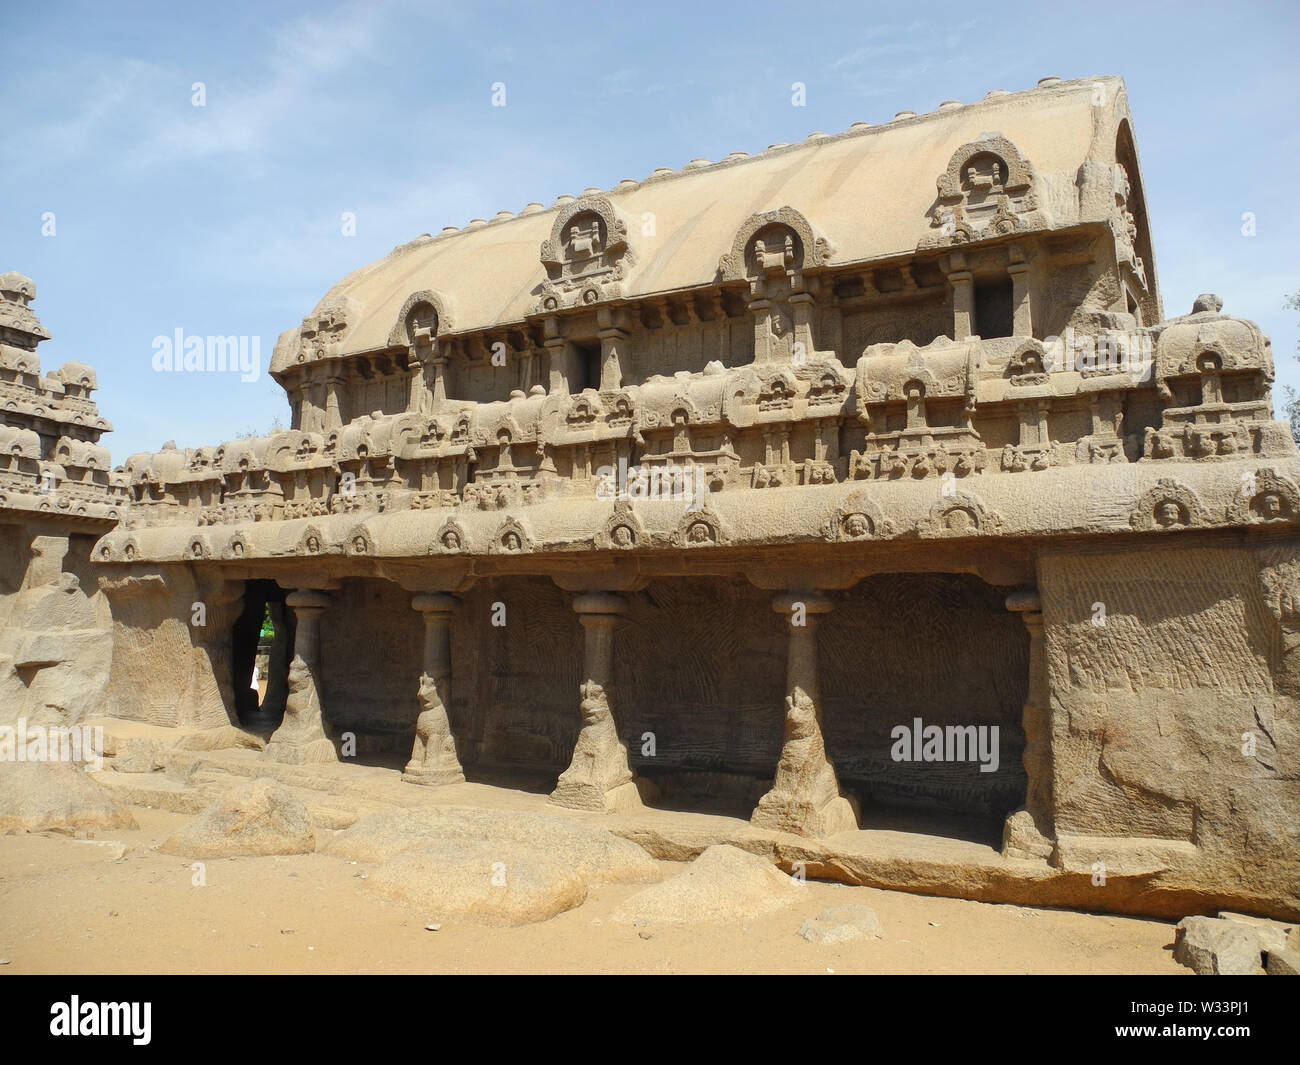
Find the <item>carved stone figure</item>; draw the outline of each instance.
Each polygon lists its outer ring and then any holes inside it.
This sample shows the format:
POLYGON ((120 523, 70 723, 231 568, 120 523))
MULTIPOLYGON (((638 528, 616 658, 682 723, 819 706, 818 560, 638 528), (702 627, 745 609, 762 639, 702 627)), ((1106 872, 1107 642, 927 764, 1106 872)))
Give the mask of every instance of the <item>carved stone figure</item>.
POLYGON ((445 706, 439 691, 439 680, 424 673, 420 679, 418 698, 419 712, 416 722, 416 736, 412 756, 403 773, 404 779, 418 783, 435 784, 459 783, 465 779, 458 757, 445 706))
POLYGON ((807 693, 798 690, 785 698, 785 723, 783 748, 772 789, 763 796, 751 820, 757 825, 819 837, 856 829, 858 820, 850 801, 841 795, 835 772, 827 758, 816 704, 807 693))
POLYGON ((606 795, 633 782, 633 774, 628 766, 627 749, 619 737, 604 689, 600 684, 589 682, 581 686, 580 712, 582 724, 569 768, 559 778, 551 799, 558 804, 578 809, 607 809, 609 801, 606 795))

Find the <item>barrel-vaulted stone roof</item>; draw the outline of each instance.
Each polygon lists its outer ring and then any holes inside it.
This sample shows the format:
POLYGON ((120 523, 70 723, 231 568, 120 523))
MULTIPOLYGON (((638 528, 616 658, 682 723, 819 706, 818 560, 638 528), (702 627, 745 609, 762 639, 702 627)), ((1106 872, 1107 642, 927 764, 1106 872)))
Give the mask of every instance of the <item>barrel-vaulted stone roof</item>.
MULTIPOLYGON (((1062 228, 1109 218, 1114 203, 1083 194, 1079 170, 1087 164, 1107 167, 1116 162, 1117 137, 1131 118, 1123 80, 1112 75, 1065 81, 1045 78, 1037 88, 1015 93, 996 91, 970 105, 949 101, 927 115, 904 112, 884 125, 858 124, 837 135, 814 134, 798 144, 775 146, 757 155, 733 154, 718 162, 696 160, 677 171, 661 169, 640 182, 626 181, 599 194, 626 224, 627 257, 620 293, 627 300, 718 282, 721 258, 731 251, 736 234, 753 215, 787 206, 799 212, 826 246, 822 266, 890 259, 912 253, 933 233, 939 187, 961 146, 998 137, 1010 142, 1031 173, 1035 208, 1048 228, 1062 228), (643 221, 653 216, 653 235, 643 235, 643 221)), ((576 199, 563 196, 547 210, 532 204, 517 216, 507 212, 399 246, 383 259, 350 273, 327 293, 308 320, 341 307, 332 317, 334 355, 345 356, 389 348, 414 293, 433 293, 440 305, 440 334, 468 333, 518 323, 538 312, 537 300, 547 276, 541 245, 552 239, 556 220, 576 199)), ((272 361, 272 373, 282 372, 298 359, 301 328, 282 333, 272 361)), ((1133 173, 1135 201, 1141 197, 1140 175, 1133 173)))

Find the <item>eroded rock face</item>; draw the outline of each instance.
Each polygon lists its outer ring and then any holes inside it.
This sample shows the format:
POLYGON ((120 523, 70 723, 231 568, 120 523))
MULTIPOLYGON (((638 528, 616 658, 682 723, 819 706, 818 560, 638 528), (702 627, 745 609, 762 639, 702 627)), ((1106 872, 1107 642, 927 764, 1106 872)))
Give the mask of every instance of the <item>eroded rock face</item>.
POLYGON ((270 777, 239 783, 162 844, 161 849, 166 853, 203 858, 294 854, 309 853, 315 850, 316 841, 314 825, 306 806, 270 777))
POLYGON ((48 830, 72 832, 81 830, 137 827, 135 818, 127 807, 94 780, 94 776, 71 764, 42 762, 32 763, 0 762, 0 832, 13 830, 44 831, 48 830))
POLYGON ((582 904, 587 896, 587 882, 573 867, 558 857, 522 843, 463 839, 444 839, 401 852, 366 880, 367 890, 411 907, 432 919, 465 921, 492 926, 515 926, 543 921, 582 904))
POLYGON ((321 847, 324 853, 347 860, 385 862, 404 852, 434 842, 457 841, 531 845, 543 851, 585 879, 612 882, 650 882, 659 878, 659 866, 637 845, 600 828, 579 821, 553 816, 462 807, 428 807, 419 809, 386 811, 368 816, 321 847))
POLYGON ((708 848, 683 871, 670 879, 645 889, 625 900, 614 913, 614 920, 674 923, 729 921, 757 917, 778 911, 795 903, 803 889, 796 881, 781 872, 766 860, 730 846, 716 845, 708 848))

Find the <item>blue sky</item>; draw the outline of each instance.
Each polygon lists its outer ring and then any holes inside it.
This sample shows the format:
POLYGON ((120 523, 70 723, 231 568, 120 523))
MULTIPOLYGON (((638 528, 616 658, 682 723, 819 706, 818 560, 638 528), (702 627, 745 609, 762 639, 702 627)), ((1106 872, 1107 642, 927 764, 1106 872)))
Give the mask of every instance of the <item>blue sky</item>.
POLYGON ((46 370, 75 358, 97 367, 115 462, 174 438, 181 447, 215 443, 289 418, 283 393, 271 378, 153 373, 153 337, 172 334, 260 336, 264 366, 279 331, 297 324, 337 279, 421 233, 649 174, 655 168, 845 129, 855 120, 884 122, 900 110, 929 111, 947 97, 971 102, 994 88, 1025 89, 1044 76, 1124 75, 1132 101, 1166 315, 1185 314, 1199 291, 1218 291, 1228 312, 1256 319, 1272 337, 1280 383, 1300 387, 1299 314, 1282 309, 1283 297, 1300 287, 1297 164, 1300 160, 1300 8, 1295 4, 872 4, 868 3, 449 4, 21 4, 10 1, 1 13, 6 40, 0 95, 6 102, 4 166, 0 167, 0 271, 17 268, 37 282, 36 310, 54 337, 39 349, 46 370), (807 85, 806 107, 790 104, 795 80, 807 85), (506 85, 506 107, 490 106, 495 82, 506 85), (342 235, 342 212, 356 213, 356 235, 342 235), (207 106, 193 107, 191 85, 202 81, 207 106), (1255 214, 1255 236, 1242 236, 1243 213, 1255 214), (41 235, 45 213, 54 213, 55 236, 41 235))

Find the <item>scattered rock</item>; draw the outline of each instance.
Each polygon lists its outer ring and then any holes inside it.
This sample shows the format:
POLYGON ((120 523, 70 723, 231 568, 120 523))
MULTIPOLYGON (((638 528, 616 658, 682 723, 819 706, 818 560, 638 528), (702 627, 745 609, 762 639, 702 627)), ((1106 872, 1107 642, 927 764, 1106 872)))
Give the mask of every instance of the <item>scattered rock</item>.
POLYGON ((716 845, 708 848, 680 874, 628 897, 615 912, 614 919, 619 921, 681 923, 737 920, 765 915, 794 904, 803 889, 790 878, 764 859, 727 845, 716 845))
POLYGON ((70 763, 58 762, 16 762, 0 761, 0 832, 13 830, 42 831, 73 831, 91 828, 136 828, 137 824, 129 808, 85 771, 70 763))
POLYGON ((1268 919, 1225 911, 1221 911, 1218 916, 1222 919, 1243 923, 1257 932, 1263 952, 1279 951, 1288 948, 1288 926, 1268 919))
POLYGON ((1262 948, 1257 930, 1251 926, 1240 922, 1200 916, 1185 918, 1178 923, 1174 948, 1174 959, 1192 969, 1199 975, 1253 975, 1260 969, 1262 948))
POLYGON ((272 778, 261 778, 237 784, 162 844, 161 850, 166 853, 193 857, 208 858, 309 853, 315 850, 315 833, 312 819, 305 805, 272 778))
POLYGON ((660 879, 659 867, 638 845, 595 826, 563 816, 461 807, 432 806, 413 809, 383 811, 366 817, 322 846, 322 852, 339 858, 381 863, 405 851, 435 841, 464 840, 523 844, 535 847, 557 859, 585 879, 609 882, 650 882, 660 879))
POLYGON ((587 882, 569 863, 547 851, 512 842, 452 839, 426 843, 399 853, 368 879, 366 887, 380 895, 444 919, 452 918, 490 926, 512 926, 540 922, 582 904, 587 896, 587 882))
POLYGON ((808 941, 823 944, 837 944, 865 937, 883 938, 884 932, 874 912, 868 907, 858 904, 846 904, 826 909, 817 918, 805 920, 797 933, 808 941))
POLYGON ((112 770, 123 773, 150 773, 164 768, 165 764, 166 750, 163 744, 154 738, 146 737, 117 737, 112 757, 112 770))
POLYGON ((1276 951, 1270 951, 1267 956, 1266 971, 1269 975, 1300 975, 1300 953, 1287 949, 1276 951))

